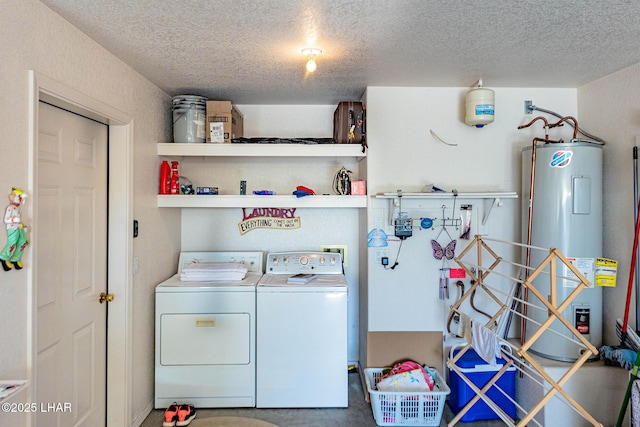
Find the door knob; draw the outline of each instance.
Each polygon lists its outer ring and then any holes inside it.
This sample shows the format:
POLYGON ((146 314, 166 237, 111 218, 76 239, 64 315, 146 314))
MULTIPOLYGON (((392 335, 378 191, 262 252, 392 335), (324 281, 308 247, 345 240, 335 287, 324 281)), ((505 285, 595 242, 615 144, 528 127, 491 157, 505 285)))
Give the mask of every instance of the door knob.
POLYGON ((99 296, 99 300, 100 304, 102 304, 106 301, 107 302, 112 302, 114 298, 114 295, 112 294, 106 294, 105 292, 101 292, 101 293, 99 296))

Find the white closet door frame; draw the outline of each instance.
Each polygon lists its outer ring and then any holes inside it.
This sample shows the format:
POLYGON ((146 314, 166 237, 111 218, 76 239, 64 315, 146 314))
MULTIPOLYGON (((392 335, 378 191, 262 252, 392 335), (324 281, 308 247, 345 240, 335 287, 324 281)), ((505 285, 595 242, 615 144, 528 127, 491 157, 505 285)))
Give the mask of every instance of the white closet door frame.
MULTIPOLYGON (((112 107, 78 92, 35 71, 29 71, 30 92, 29 113, 29 193, 33 194, 30 200, 35 201, 38 145, 38 109, 40 100, 106 124, 109 130, 108 255, 108 291, 118 296, 108 306, 107 333, 108 346, 107 355, 107 427, 120 427, 131 423, 131 407, 132 385, 128 379, 132 377, 132 273, 130 261, 133 243, 130 230, 133 218, 132 190, 133 176, 133 118, 112 107)), ((33 268, 28 268, 28 320, 27 365, 29 382, 36 376, 35 321, 36 310, 34 289, 35 273, 33 268)), ((25 206, 29 218, 35 223, 37 209, 32 202, 25 206)), ((28 266, 35 266, 34 249, 25 253, 28 266)), ((34 247, 39 242, 30 242, 34 247)))

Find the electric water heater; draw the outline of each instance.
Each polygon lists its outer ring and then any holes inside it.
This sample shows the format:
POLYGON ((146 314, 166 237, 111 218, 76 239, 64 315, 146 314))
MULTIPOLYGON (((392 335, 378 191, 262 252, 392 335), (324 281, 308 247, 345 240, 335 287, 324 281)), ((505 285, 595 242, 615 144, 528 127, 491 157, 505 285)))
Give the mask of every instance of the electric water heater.
MULTIPOLYGON (((591 285, 584 288, 562 314, 596 349, 602 345, 602 288, 595 286, 595 259, 602 256, 602 185, 603 151, 601 145, 585 142, 568 143, 550 143, 536 147, 531 238, 531 245, 540 248, 557 248, 582 273, 591 285)), ((563 361, 574 361, 579 358, 583 348, 571 332, 557 320, 549 328, 556 332, 545 331, 531 347, 531 351, 543 357, 563 361)), ((533 146, 522 149, 522 208, 523 226, 522 242, 527 242, 530 187, 533 146)), ((573 273, 558 261, 555 288, 558 305, 572 293, 578 284, 573 273)), ((526 335, 527 341, 538 329, 540 324, 548 319, 549 314, 546 309, 527 308, 526 335)), ((533 282, 534 287, 544 296, 550 296, 550 274, 540 274, 533 282)), ((530 266, 536 268, 550 252, 532 248, 530 266)), ((529 292, 529 302, 538 306, 542 306, 539 300, 529 292)))

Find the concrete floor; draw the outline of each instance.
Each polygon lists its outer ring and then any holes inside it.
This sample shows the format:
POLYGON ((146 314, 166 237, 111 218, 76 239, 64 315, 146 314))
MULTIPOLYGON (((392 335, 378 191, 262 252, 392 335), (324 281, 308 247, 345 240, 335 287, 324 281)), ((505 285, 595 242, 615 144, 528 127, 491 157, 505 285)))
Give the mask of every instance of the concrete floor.
MULTIPOLYGON (((289 409, 237 408, 219 409, 197 409, 197 418, 202 418, 220 416, 238 416, 254 418, 273 423, 281 427, 377 427, 372 411, 370 403, 365 401, 362 383, 357 373, 350 373, 349 378, 349 408, 289 409)), ((140 427, 157 427, 162 425, 164 409, 152 410, 140 427)), ((475 427, 494 427, 506 425, 499 419, 497 420, 477 421, 457 424, 462 426, 475 427)), ((445 405, 440 426, 446 426, 453 417, 447 403, 445 405)))

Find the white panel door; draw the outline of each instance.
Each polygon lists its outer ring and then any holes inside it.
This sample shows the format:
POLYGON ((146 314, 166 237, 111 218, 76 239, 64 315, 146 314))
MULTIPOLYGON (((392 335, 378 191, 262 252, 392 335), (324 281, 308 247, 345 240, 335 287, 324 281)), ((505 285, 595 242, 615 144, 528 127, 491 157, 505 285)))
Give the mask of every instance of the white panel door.
POLYGON ((35 399, 40 405, 61 404, 63 410, 39 410, 36 414, 36 426, 91 426, 106 425, 106 304, 99 304, 99 294, 107 289, 107 190, 108 128, 104 125, 46 104, 40 103, 39 120, 37 188, 37 225, 31 238, 37 241, 35 290, 37 301, 37 362, 35 384, 35 399))

